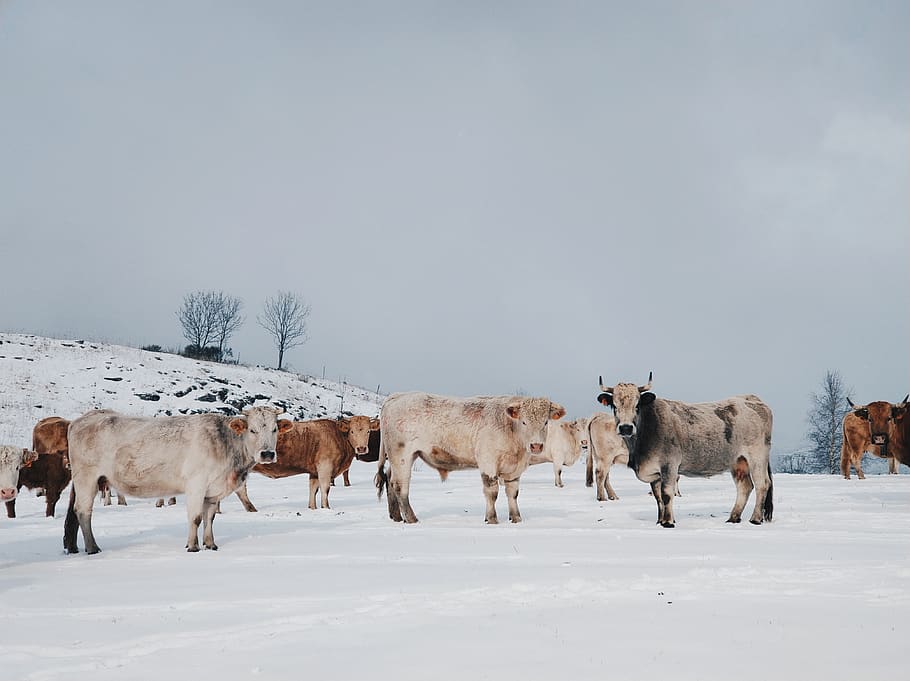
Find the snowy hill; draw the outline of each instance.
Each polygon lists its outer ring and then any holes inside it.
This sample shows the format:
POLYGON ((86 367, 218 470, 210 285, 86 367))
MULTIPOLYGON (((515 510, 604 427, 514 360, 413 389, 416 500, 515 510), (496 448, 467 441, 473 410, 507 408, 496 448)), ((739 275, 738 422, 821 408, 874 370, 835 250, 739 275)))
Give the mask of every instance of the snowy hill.
POLYGON ((93 408, 108 408, 134 415, 165 415, 214 411, 234 415, 247 406, 268 404, 283 407, 296 420, 354 414, 377 415, 384 396, 356 387, 261 367, 248 367, 199 361, 175 355, 81 340, 62 340, 30 335, 0 333, 0 443, 30 445, 32 428, 40 418, 54 415, 72 419, 93 408))

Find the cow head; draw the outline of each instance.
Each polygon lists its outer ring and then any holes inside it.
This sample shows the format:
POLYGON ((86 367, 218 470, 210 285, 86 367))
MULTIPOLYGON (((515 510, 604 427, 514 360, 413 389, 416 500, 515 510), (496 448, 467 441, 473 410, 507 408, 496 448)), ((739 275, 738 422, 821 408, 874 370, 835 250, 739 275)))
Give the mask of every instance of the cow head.
POLYGON ((589 445, 588 434, 588 418, 579 418, 571 423, 576 440, 576 442, 581 451, 587 451, 589 445))
POLYGON ((867 421, 869 425, 871 443, 880 447, 881 456, 887 456, 887 449, 889 441, 889 432, 892 422, 902 420, 907 410, 908 395, 901 403, 893 404, 882 401, 876 401, 860 406, 854 405, 849 398, 847 400, 855 416, 867 421))
POLYGON ((613 409, 618 434, 627 439, 633 437, 637 434, 641 417, 641 410, 650 406, 656 398, 655 394, 650 392, 653 374, 649 373, 648 382, 642 386, 631 383, 619 383, 612 387, 605 387, 601 377, 599 377, 601 392, 597 397, 598 402, 613 409))
POLYGON ((369 449, 369 440, 370 432, 379 430, 380 423, 378 418, 370 418, 366 416, 354 416, 348 419, 342 419, 338 421, 338 426, 341 432, 346 434, 348 441, 354 449, 355 454, 358 458, 367 454, 369 449))
POLYGON ((557 420, 566 414, 564 407, 545 398, 516 398, 506 406, 506 413, 512 425, 512 429, 527 452, 534 454, 541 454, 546 440, 548 424, 550 420, 557 420))
POLYGON ((39 458, 37 453, 20 447, 8 446, 0 446, 0 501, 5 502, 15 499, 17 495, 20 468, 29 466, 39 458))
POLYGON ((253 407, 244 410, 243 416, 231 419, 228 425, 235 434, 243 439, 243 443, 247 453, 256 463, 268 464, 275 462, 277 458, 276 449, 278 433, 285 432, 293 427, 293 423, 288 420, 278 420, 277 416, 285 411, 269 407, 253 407))

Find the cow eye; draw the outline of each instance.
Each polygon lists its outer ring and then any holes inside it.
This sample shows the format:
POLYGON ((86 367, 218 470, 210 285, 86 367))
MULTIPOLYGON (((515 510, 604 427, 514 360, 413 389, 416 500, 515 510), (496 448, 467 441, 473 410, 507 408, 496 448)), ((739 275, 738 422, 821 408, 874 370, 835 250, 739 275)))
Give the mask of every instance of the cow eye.
POLYGON ((273 427, 272 433, 276 433, 278 429, 277 430, 277 425, 274 429, 273 427))
POLYGON ((253 434, 258 434, 258 431, 251 428, 250 429, 250 433, 253 434))

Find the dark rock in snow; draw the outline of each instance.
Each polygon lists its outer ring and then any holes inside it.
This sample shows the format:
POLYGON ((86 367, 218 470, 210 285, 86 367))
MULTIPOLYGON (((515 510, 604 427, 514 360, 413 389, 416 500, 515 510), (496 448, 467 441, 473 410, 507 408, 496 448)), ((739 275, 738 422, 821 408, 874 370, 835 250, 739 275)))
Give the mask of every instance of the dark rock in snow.
POLYGON ((160 401, 160 395, 153 393, 144 393, 142 394, 136 394, 135 396, 144 401, 160 401))

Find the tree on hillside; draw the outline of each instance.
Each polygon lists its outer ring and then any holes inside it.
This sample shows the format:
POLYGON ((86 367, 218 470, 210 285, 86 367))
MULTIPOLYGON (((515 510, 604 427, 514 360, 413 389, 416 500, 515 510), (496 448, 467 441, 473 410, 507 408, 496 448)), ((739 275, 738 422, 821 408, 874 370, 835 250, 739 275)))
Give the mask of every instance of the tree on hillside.
POLYGON ((272 336, 278 352, 278 370, 282 369, 286 351, 305 343, 308 338, 308 320, 310 312, 310 306, 304 302, 300 296, 294 293, 283 291, 265 301, 262 315, 257 317, 258 323, 272 336))
POLYGON ((243 322, 241 301, 220 291, 196 291, 185 296, 182 304, 176 313, 182 328, 184 336, 188 343, 186 355, 220 362, 225 351, 225 343, 243 322))
POLYGON ((225 347, 228 340, 242 325, 245 320, 242 315, 243 304, 241 300, 220 291, 217 295, 216 336, 218 343, 219 354, 223 358, 226 352, 230 355, 230 350, 225 347))
POLYGON ((828 369, 818 391, 811 394, 809 411, 807 417, 809 428, 807 438, 810 444, 810 457, 816 470, 837 474, 840 470, 840 457, 842 438, 842 421, 849 408, 848 399, 852 394, 852 388, 847 387, 838 371, 828 369))

